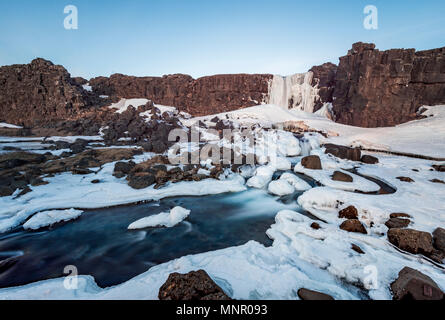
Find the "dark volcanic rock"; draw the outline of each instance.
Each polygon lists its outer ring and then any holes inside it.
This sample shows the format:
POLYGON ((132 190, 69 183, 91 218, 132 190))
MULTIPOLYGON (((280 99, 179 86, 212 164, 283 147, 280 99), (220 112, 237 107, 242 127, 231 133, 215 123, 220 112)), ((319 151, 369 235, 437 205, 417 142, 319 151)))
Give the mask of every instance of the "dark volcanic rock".
POLYGON ((158 296, 160 300, 188 301, 191 300, 231 300, 224 292, 209 276, 204 270, 199 270, 197 271, 193 271, 186 274, 173 273, 169 275, 168 280, 160 288, 158 296))
POLYGON ((338 158, 354 161, 360 161, 361 159, 361 152, 359 148, 351 148, 346 146, 331 144, 327 144, 323 146, 326 148, 325 153, 327 154, 331 154, 338 158))
POLYGON ((332 180, 337 181, 348 182, 352 183, 353 182, 353 178, 349 175, 339 171, 335 171, 332 177, 332 180))
POLYGON ((429 277, 422 273, 414 269, 406 267, 400 271, 398 277, 395 282, 391 283, 391 289, 393 293, 393 300, 441 300, 444 298, 444 294, 434 281, 429 277))
POLYGON ((303 288, 300 288, 297 293, 299 297, 303 300, 315 301, 334 300, 334 298, 332 296, 319 292, 303 288))
POLYGON ((319 66, 314 66, 309 70, 313 73, 312 86, 315 87, 317 86, 319 89, 318 96, 314 108, 314 112, 318 110, 326 103, 333 101, 333 95, 335 87, 335 79, 337 71, 337 65, 330 63, 326 63, 319 66))
POLYGON ((314 222, 311 224, 311 228, 315 230, 317 230, 321 229, 320 225, 318 223, 314 222))
POLYGON ((412 178, 408 177, 398 177, 395 179, 401 180, 399 181, 410 183, 415 182, 412 178))
POLYGON ((437 228, 433 233, 434 247, 439 250, 445 253, 445 229, 441 228, 437 228))
POLYGON ((441 172, 445 172, 445 165, 434 165, 432 166, 436 171, 441 172))
POLYGON ((358 219, 358 211, 354 206, 350 206, 344 209, 339 212, 339 218, 354 219, 358 219))
POLYGON ((153 174, 147 173, 139 173, 129 176, 129 180, 128 185, 134 189, 143 189, 148 187, 152 185, 156 182, 155 176, 153 174))
POLYGON ((274 76, 267 74, 228 74, 211 76, 194 79, 188 75, 180 74, 169 75, 161 77, 135 77, 118 74, 114 74, 110 78, 100 77, 91 79, 90 84, 96 94, 127 98, 147 98, 157 104, 174 106, 193 115, 206 115, 230 111, 253 106, 265 102, 269 89, 269 82, 274 76))
POLYGON ((373 127, 392 126, 415 119, 417 117, 416 113, 422 105, 445 104, 445 48, 417 52, 413 49, 394 49, 386 51, 375 50, 375 44, 355 43, 347 56, 341 57, 335 80, 335 88, 333 96, 333 108, 337 122, 362 127, 373 127))
POLYGON ((361 159, 361 162, 368 164, 375 164, 379 163, 378 157, 377 159, 376 157, 369 155, 363 155, 361 159))
POLYGON ((390 216, 390 218, 410 218, 412 217, 408 214, 404 213, 391 213, 390 216))
POLYGON ((50 121, 67 119, 78 114, 83 110, 88 108, 94 103, 96 98, 84 90, 80 85, 77 80, 71 78, 69 74, 64 67, 55 65, 49 61, 40 58, 33 60, 30 64, 22 65, 15 65, 0 67, 0 113, 2 117, 10 123, 21 125, 33 126, 39 123, 47 123, 50 121))
POLYGON ((365 254, 365 252, 358 246, 354 244, 352 244, 351 247, 354 251, 360 254, 365 254))
POLYGON ((410 220, 409 219, 395 218, 390 218, 385 224, 389 229, 398 228, 405 228, 409 226, 410 222, 410 220))
POLYGON ((363 225, 359 220, 355 219, 350 219, 345 221, 340 225, 340 229, 350 232, 360 233, 365 234, 367 234, 366 228, 363 225))
POLYGON ((302 166, 308 169, 317 170, 322 170, 321 160, 320 160, 319 156, 315 155, 310 155, 312 156, 307 156, 303 158, 302 157, 301 164, 302 166))
POLYGON ((405 229, 396 228, 388 230, 388 239, 392 244, 396 246, 402 250, 415 254, 422 254, 428 256, 433 253, 434 249, 432 243, 433 239, 430 233, 420 231, 411 229, 405 229))
POLYGON ((132 161, 128 162, 118 162, 115 164, 114 171, 114 175, 117 173, 128 174, 134 168, 136 164, 132 161))

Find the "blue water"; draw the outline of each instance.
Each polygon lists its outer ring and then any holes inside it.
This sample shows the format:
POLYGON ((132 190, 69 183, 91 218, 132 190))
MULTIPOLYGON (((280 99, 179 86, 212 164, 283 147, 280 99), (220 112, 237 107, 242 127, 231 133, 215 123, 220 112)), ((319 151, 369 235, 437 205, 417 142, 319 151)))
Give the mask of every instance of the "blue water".
POLYGON ((94 276, 99 286, 106 287, 122 283, 158 264, 187 255, 205 252, 243 244, 251 240, 255 240, 267 246, 272 245, 265 232, 273 224, 276 213, 283 209, 299 209, 294 198, 283 201, 266 193, 265 191, 252 189, 241 193, 215 195, 200 197, 178 197, 142 204, 86 211, 80 219, 42 231, 30 232, 19 229, 0 237, 0 260, 12 256, 17 256, 17 263, 0 274, 0 287, 6 287, 22 285, 37 281, 64 276, 63 271, 66 265, 76 265, 80 274, 94 276), (192 211, 190 215, 184 222, 172 228, 152 228, 136 231, 126 230, 129 224, 141 218, 169 210, 175 206, 181 206, 192 211))

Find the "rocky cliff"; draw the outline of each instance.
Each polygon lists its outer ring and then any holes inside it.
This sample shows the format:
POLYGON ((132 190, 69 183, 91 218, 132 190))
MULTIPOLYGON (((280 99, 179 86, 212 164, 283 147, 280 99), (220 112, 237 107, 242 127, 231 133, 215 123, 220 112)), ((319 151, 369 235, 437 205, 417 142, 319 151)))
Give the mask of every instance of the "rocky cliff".
POLYGON ((61 66, 55 65, 49 61, 42 59, 35 59, 30 64, 22 65, 16 65, 0 67, 0 120, 17 125, 34 126, 44 122, 67 119, 77 115, 94 104, 98 104, 97 98, 85 91, 78 83, 79 80, 72 79, 66 69, 61 66))
POLYGON ((417 117, 416 113, 421 105, 430 105, 445 104, 445 48, 417 52, 413 49, 396 49, 385 51, 376 50, 374 44, 356 43, 345 57, 341 57, 335 79, 335 89, 333 93, 333 104, 337 122, 362 127, 373 127, 392 126, 412 120, 417 117))
POLYGON ((269 88, 269 83, 273 76, 265 74, 231 74, 210 76, 194 79, 188 75, 178 74, 159 77, 137 77, 115 74, 108 78, 102 77, 91 79, 89 83, 96 94, 110 96, 114 98, 147 98, 158 104, 178 107, 181 110, 197 116, 230 111, 256 105, 265 101, 269 88))

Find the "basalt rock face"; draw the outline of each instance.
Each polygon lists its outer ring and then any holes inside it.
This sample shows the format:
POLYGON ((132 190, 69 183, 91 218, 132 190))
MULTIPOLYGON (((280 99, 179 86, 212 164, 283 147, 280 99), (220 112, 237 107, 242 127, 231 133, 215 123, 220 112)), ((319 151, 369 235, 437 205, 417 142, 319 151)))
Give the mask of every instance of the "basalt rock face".
POLYGON ((326 103, 333 101, 333 95, 335 88, 335 80, 338 67, 332 63, 326 63, 319 66, 314 66, 310 70, 314 75, 312 81, 312 86, 315 87, 317 86, 319 90, 318 93, 318 98, 316 101, 314 108, 314 112, 318 110, 326 103))
POLYGON ((115 100, 119 98, 147 98, 157 104, 174 106, 195 116, 212 114, 231 111, 260 104, 265 101, 269 90, 269 83, 274 76, 266 74, 232 74, 211 76, 194 79, 188 75, 178 74, 159 77, 135 77, 118 74, 114 74, 110 78, 100 77, 92 79, 89 82, 96 94, 112 96, 115 100))
POLYGON ((49 61, 40 58, 33 60, 30 64, 22 65, 15 65, 0 67, 0 116, 2 121, 19 125, 33 126, 55 120, 65 120, 76 116, 97 102, 95 96, 85 91, 79 83, 81 79, 72 79, 64 67, 55 65, 49 61))
POLYGON ((386 51, 375 50, 375 44, 356 43, 346 56, 341 57, 335 79, 335 88, 332 99, 337 122, 362 127, 373 127, 392 126, 418 118, 416 113, 421 105, 430 105, 445 104, 445 48, 417 52, 413 49, 394 49, 386 51))

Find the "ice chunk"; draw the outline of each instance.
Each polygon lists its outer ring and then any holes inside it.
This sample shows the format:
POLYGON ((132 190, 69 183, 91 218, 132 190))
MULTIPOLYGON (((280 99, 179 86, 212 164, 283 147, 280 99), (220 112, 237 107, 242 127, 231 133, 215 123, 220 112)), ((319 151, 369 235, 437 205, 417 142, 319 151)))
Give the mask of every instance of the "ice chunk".
POLYGON ((178 206, 173 208, 170 212, 163 212, 159 214, 151 216, 146 217, 136 221, 129 225, 128 229, 132 230, 137 229, 142 229, 150 227, 174 227, 188 217, 191 211, 178 206))
POLYGON ((23 226, 24 229, 29 230, 37 230, 41 228, 50 226, 55 224, 61 222, 72 220, 77 218, 84 212, 80 210, 71 209, 67 210, 55 210, 39 212, 28 220, 23 226))

